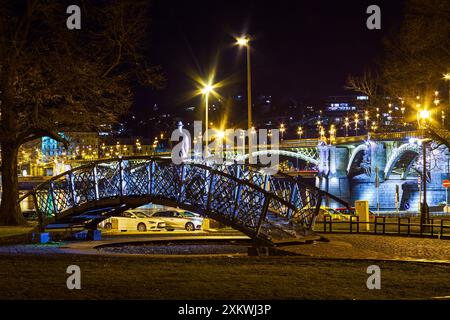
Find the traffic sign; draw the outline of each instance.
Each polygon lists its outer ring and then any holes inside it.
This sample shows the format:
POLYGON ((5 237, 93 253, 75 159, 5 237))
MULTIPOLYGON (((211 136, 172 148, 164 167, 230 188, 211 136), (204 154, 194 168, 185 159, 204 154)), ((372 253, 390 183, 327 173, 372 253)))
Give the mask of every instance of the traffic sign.
POLYGON ((444 188, 449 188, 450 186, 450 180, 443 180, 442 184, 444 188))

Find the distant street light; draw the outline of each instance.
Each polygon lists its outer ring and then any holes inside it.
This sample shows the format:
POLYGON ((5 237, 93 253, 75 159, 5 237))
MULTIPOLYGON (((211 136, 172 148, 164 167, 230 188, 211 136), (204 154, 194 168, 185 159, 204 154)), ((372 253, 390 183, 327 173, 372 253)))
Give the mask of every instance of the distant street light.
POLYGON ((450 114, 450 72, 447 73, 443 75, 443 79, 449 82, 448 85, 448 108, 447 113, 450 114))
POLYGON ((329 130, 330 136, 330 144, 334 144, 336 139, 336 131, 335 126, 333 123, 330 127, 330 132, 329 130))
POLYGON ((280 131, 282 135, 282 140, 284 140, 284 133, 286 130, 284 124, 281 124, 280 127, 280 131))
POLYGON ((297 134, 299 135, 299 139, 301 139, 303 134, 303 130, 302 127, 298 127, 297 134))
POLYGON ((345 123, 344 123, 346 130, 346 138, 348 135, 348 128, 350 124, 349 121, 348 117, 345 118, 345 123))

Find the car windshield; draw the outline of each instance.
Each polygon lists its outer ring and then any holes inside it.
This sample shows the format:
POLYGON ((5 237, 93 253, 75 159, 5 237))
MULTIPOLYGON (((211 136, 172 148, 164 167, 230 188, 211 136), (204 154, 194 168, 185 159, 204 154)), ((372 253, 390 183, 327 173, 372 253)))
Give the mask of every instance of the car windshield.
POLYGON ((135 212, 135 215, 139 218, 147 218, 148 216, 141 212, 135 212))
POLYGON ((183 216, 188 217, 195 217, 197 216, 193 213, 185 211, 185 212, 182 213, 183 216))

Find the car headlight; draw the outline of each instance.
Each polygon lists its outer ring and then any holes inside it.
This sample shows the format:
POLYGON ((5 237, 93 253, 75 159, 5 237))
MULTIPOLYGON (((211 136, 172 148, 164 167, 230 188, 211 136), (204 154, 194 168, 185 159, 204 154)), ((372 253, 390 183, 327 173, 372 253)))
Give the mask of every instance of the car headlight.
POLYGON ((161 222, 159 223, 158 223, 157 227, 160 228, 164 228, 166 226, 165 222, 161 222))

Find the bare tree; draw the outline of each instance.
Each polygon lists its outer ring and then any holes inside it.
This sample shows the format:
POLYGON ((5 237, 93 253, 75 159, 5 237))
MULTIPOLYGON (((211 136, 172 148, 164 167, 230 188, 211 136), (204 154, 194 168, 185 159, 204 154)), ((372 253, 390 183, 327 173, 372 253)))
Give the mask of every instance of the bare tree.
POLYGON ((417 94, 424 98, 432 103, 434 91, 443 85, 442 74, 446 72, 450 64, 450 24, 449 20, 450 12, 450 2, 438 0, 407 0, 405 7, 405 12, 401 26, 395 33, 385 39, 385 57, 383 67, 383 82, 386 90, 391 96, 404 98, 406 102, 415 103, 417 94))
POLYGON ((67 143, 60 133, 65 131, 105 129, 127 110, 132 101, 134 84, 158 87, 163 79, 156 68, 145 64, 142 53, 145 36, 148 7, 145 1, 137 0, 128 2, 118 1, 99 1, 94 4, 88 1, 81 3, 82 21, 82 30, 68 30, 66 26, 66 8, 71 4, 66 1, 50 1, 28 0, 14 1, 0 0, 0 135, 3 190, 0 209, 0 224, 15 225, 26 223, 17 204, 18 194, 17 160, 19 147, 26 142, 48 136, 60 142, 67 143))
POLYGON ((384 98, 382 94, 381 81, 380 76, 375 72, 367 70, 360 76, 356 76, 350 75, 347 80, 347 83, 345 87, 347 89, 367 96, 372 107, 383 107, 384 98))

